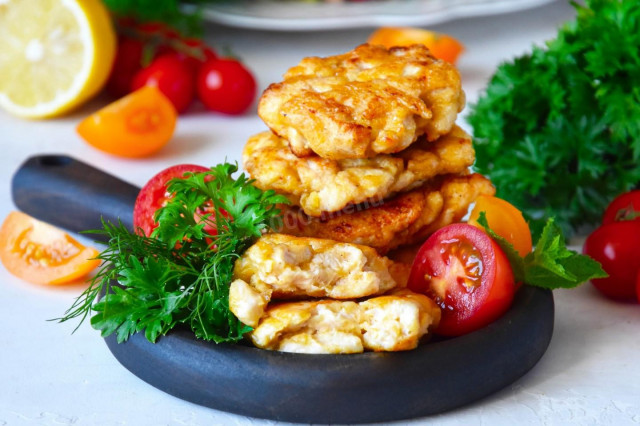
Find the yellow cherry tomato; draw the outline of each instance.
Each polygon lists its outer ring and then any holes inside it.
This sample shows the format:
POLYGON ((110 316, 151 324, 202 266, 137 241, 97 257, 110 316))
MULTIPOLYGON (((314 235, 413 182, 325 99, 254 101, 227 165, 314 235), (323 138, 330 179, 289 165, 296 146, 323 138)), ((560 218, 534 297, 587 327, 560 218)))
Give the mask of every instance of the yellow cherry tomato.
POLYGON ((532 241, 530 229, 520 210, 508 202, 497 197, 481 195, 476 199, 476 203, 470 215, 468 223, 483 229, 483 228, 477 221, 481 212, 484 212, 489 226, 495 233, 504 238, 513 245, 516 250, 523 257, 532 251, 532 241))

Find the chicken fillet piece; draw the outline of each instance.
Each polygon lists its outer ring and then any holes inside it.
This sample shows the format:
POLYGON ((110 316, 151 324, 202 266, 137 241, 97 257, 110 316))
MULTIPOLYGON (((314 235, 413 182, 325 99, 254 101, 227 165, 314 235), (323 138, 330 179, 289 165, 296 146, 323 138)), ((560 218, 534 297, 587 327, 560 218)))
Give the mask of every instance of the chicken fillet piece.
POLYGON ((369 158, 381 153, 388 154, 402 151, 424 134, 429 142, 451 132, 458 113, 464 108, 465 98, 459 73, 453 65, 435 58, 424 45, 390 48, 365 44, 345 54, 323 58, 317 57, 305 58, 296 66, 287 71, 282 82, 272 84, 263 94, 258 105, 258 114, 271 130, 289 142, 292 150, 297 156, 308 156, 314 152, 325 159, 369 158))
POLYGON ((407 191, 419 186, 436 175, 461 173, 467 170, 476 159, 470 136, 456 125, 450 133, 430 143, 424 137, 404 151, 393 155, 382 154, 366 159, 354 159, 332 160, 319 157, 315 155, 300 158, 293 154, 286 141, 270 132, 263 132, 249 139, 243 153, 244 167, 262 190, 272 189, 287 196, 293 204, 301 206, 307 215, 318 216, 325 212, 339 211, 352 204, 368 203, 375 204, 399 192, 407 191))
POLYGON ((326 300, 283 303, 269 307, 259 324, 249 335, 253 343, 258 347, 265 349, 301 353, 327 354, 346 353, 359 353, 365 350, 380 351, 398 351, 414 349, 431 328, 436 327, 440 320, 440 308, 427 296, 406 290, 401 290, 391 294, 371 298, 362 302, 326 300))
POLYGON ((337 241, 350 242, 375 248, 381 254, 385 254, 390 250, 399 246, 423 242, 431 234, 442 227, 460 220, 467 213, 469 205, 480 195, 495 195, 495 189, 489 180, 478 174, 454 175, 439 176, 421 187, 410 192, 402 194, 381 204, 366 208, 355 206, 337 213, 327 214, 320 217, 310 217, 296 207, 282 206, 283 214, 282 226, 279 232, 292 235, 331 239, 337 241))
POLYGON ((403 266, 398 265, 386 258, 381 256, 372 248, 358 245, 321 239, 297 237, 280 234, 268 234, 263 236, 236 261, 229 296, 230 310, 245 324, 255 327, 271 299, 321 298, 346 299, 360 298, 383 293, 399 286, 404 286, 407 274, 403 266))

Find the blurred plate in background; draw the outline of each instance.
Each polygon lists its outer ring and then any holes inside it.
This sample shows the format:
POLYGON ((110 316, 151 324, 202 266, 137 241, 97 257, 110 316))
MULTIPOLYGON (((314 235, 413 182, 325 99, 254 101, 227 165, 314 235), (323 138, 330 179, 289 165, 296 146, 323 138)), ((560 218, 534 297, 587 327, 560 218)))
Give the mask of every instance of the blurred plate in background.
POLYGON ((435 24, 458 18, 496 14, 511 12, 542 5, 554 0, 377 0, 353 2, 330 2, 319 0, 315 2, 286 0, 228 0, 217 4, 207 5, 204 10, 204 16, 210 21, 231 26, 256 29, 283 31, 306 31, 384 26, 422 26, 435 24))

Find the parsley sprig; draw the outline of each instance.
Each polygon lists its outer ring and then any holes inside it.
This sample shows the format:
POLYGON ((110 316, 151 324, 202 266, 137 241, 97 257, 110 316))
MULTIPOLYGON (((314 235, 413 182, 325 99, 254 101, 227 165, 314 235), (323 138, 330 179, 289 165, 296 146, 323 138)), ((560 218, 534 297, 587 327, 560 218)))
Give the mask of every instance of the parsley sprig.
POLYGON ((118 342, 126 341, 132 334, 144 331, 146 338, 153 342, 179 324, 187 325, 198 338, 220 342, 234 342, 240 340, 251 328, 241 323, 229 310, 228 295, 235 260, 264 232, 275 226, 280 213, 275 204, 288 202, 285 197, 255 188, 243 173, 236 180, 232 177, 238 166, 226 163, 202 173, 188 173, 184 179, 173 179, 167 189, 174 196, 154 215, 158 225, 150 238, 129 231, 124 225, 103 222, 103 229, 89 232, 109 236, 108 247, 98 256, 103 262, 102 267, 85 290, 60 320, 65 321, 79 317, 82 321, 92 314, 91 325, 105 336, 116 333, 118 342))
POLYGON ((523 258, 509 241, 497 234, 490 228, 484 212, 481 212, 477 221, 484 228, 487 233, 501 248, 507 257, 512 268, 516 282, 548 289, 565 288, 573 288, 591 279, 598 278, 604 278, 608 276, 599 263, 588 256, 580 254, 567 248, 565 244, 561 229, 556 224, 553 218, 548 219, 538 240, 533 251, 523 258))
POLYGON ((640 182, 640 2, 617 0, 586 0, 584 6, 575 3, 577 18, 562 27, 555 38, 542 47, 534 47, 531 52, 499 66, 484 93, 473 107, 468 119, 474 131, 477 159, 475 167, 480 172, 489 176, 498 189, 498 196, 507 199, 521 210, 530 222, 535 235, 539 235, 546 217, 554 217, 567 236, 584 226, 597 224, 608 202, 616 195, 632 188, 640 182))

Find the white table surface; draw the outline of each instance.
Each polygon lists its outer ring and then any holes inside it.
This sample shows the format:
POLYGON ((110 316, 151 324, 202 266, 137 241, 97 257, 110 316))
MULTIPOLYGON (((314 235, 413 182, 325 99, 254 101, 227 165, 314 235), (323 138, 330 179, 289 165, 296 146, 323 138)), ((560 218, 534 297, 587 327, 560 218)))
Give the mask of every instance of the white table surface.
MULTIPOLYGON (((238 416, 198 406, 170 396, 150 386, 130 373, 113 358, 100 336, 85 323, 72 335, 73 323, 60 325, 47 320, 61 315, 83 288, 83 284, 51 288, 28 284, 10 275, 0 265, 0 425, 161 425, 268 424, 272 422, 238 416)), ((640 423, 640 306, 636 304, 618 304, 601 298, 589 284, 571 291, 555 291, 556 317, 553 340, 542 359, 528 374, 505 389, 471 405, 448 413, 403 423, 453 425, 479 424, 496 425, 528 424, 603 424, 620 425, 640 423)), ((67 153, 139 185, 162 168, 178 163, 191 162, 211 165, 227 159, 239 161, 241 149, 247 137, 265 129, 253 110, 246 116, 235 118, 195 111, 180 118, 175 138, 160 154, 152 158, 133 161, 110 157, 91 148, 76 135, 74 128, 80 119, 104 102, 98 99, 70 116, 57 120, 35 122, 16 119, 0 112, 0 220, 13 208, 9 183, 15 168, 30 155, 45 153, 67 153)), ((575 14, 564 0, 533 10, 506 15, 461 20, 432 27, 458 37, 468 48, 458 63, 469 101, 474 101, 499 62, 527 51, 530 45, 552 37, 558 25, 575 14)), ((206 36, 216 46, 229 46, 255 71, 261 89, 280 78, 283 72, 304 56, 340 54, 365 40, 370 31, 364 30, 311 33, 275 33, 244 31, 212 26, 206 36)))

